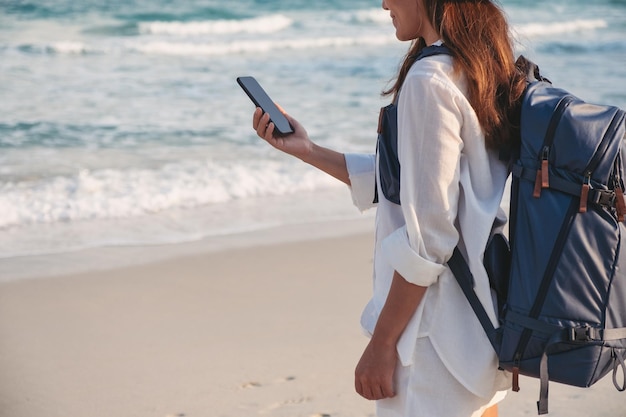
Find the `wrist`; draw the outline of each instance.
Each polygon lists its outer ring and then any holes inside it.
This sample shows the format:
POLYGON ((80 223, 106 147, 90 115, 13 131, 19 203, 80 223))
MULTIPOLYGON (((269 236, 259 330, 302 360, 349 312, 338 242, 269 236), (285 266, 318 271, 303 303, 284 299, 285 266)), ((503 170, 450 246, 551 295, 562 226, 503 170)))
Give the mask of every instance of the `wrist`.
POLYGON ((395 349, 399 339, 399 336, 389 332, 384 329, 379 328, 380 326, 375 329, 375 330, 371 338, 371 343, 375 346, 381 349, 395 349))
POLYGON ((315 165, 314 160, 315 162, 315 156, 317 152, 318 154, 319 148, 320 147, 313 142, 311 141, 310 140, 304 151, 300 156, 299 154, 299 159, 304 162, 311 165, 315 165))

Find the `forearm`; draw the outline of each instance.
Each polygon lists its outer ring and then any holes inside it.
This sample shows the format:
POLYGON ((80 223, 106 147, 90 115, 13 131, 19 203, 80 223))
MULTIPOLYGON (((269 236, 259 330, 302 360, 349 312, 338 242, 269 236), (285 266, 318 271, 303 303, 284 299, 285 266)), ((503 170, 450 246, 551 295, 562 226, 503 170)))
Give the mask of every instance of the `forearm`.
POLYGON ((381 312, 372 337, 372 342, 376 344, 390 346, 395 346, 407 325, 420 303, 428 287, 419 286, 408 282, 397 272, 394 272, 392 284, 384 306, 381 312))
POLYGON ((302 157, 301 160, 315 167, 339 180, 349 186, 350 185, 350 181, 344 154, 315 144, 312 144, 311 148, 307 155, 302 157))
POLYGON ((397 363, 396 344, 423 297, 427 288, 414 285, 408 282, 398 273, 394 272, 393 281, 385 305, 382 310, 372 337, 361 358, 355 372, 355 388, 358 393, 365 398, 372 400, 394 397, 395 393, 393 382, 393 377, 397 363))
POLYGON ((256 108, 253 117, 253 128, 257 131, 257 135, 265 140, 274 147, 286 153, 296 157, 330 175, 348 185, 351 185, 344 154, 317 145, 310 140, 306 131, 295 119, 285 113, 285 115, 294 129, 294 132, 286 137, 274 136, 274 124, 270 120, 269 113, 264 113, 260 108, 256 108))

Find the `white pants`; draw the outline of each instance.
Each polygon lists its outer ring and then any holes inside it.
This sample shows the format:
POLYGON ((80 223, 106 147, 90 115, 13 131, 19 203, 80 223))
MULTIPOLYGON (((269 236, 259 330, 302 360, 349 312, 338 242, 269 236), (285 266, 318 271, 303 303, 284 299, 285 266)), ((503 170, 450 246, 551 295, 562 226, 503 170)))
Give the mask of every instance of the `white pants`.
POLYGON ((440 359, 427 336, 417 340, 414 356, 414 362, 411 366, 403 367, 400 363, 396 370, 394 385, 396 396, 392 398, 377 401, 377 417, 480 417, 486 409, 505 398, 506 391, 497 392, 493 398, 482 398, 475 395, 468 390, 452 376, 440 359))

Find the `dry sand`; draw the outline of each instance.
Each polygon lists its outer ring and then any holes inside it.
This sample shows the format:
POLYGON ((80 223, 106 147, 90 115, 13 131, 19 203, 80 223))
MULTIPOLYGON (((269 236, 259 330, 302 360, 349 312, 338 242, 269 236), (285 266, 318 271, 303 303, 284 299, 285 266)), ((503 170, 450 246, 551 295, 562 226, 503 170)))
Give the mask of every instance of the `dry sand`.
MULTIPOLYGON (((374 406, 353 392, 352 371, 366 342, 358 326, 359 313, 370 295, 372 234, 367 231, 342 237, 335 236, 201 253, 153 262, 149 264, 38 279, 3 280, 0 284, 0 417, 237 417, 258 416, 321 417, 373 417, 374 406)), ((551 417, 626 417, 626 394, 619 394, 608 377, 589 390, 551 384, 551 417)), ((502 417, 536 416, 535 401, 539 390, 535 382, 522 378, 522 392, 510 394, 500 408, 502 417)))

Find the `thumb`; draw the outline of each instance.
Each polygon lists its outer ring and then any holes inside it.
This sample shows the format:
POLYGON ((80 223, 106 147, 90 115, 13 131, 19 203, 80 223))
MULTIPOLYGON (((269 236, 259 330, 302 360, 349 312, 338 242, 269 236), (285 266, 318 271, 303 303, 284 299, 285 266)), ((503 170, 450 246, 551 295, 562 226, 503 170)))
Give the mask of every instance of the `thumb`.
POLYGON ((290 123, 291 123, 295 120, 277 103, 275 103, 276 106, 283 115, 287 118, 290 123))

